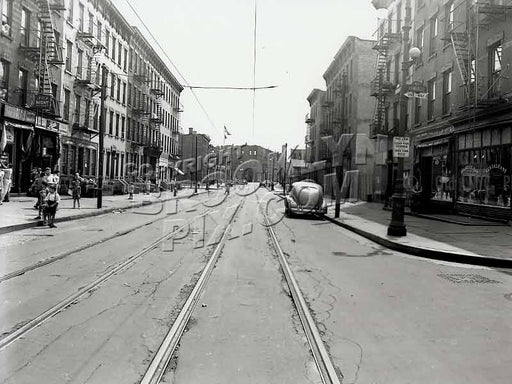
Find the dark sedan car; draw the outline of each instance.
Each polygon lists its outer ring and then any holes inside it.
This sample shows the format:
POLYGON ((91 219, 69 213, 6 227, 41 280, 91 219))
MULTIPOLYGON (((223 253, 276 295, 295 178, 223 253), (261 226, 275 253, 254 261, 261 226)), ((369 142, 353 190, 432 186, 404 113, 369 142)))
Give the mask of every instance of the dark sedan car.
POLYGON ((285 197, 285 214, 288 218, 294 214, 318 214, 322 215, 327 213, 327 206, 323 198, 323 187, 313 182, 302 181, 293 183, 289 192, 285 197))

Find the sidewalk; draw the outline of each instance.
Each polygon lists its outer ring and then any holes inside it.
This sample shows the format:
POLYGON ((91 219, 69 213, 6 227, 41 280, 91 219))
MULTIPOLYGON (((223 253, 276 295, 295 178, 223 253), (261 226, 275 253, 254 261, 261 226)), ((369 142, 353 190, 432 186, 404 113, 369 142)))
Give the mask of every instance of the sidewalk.
MULTIPOLYGON (((123 209, 136 208, 146 205, 150 205, 158 201, 167 201, 175 198, 172 192, 166 191, 161 194, 157 193, 152 193, 149 195, 139 194, 135 194, 133 200, 128 200, 128 195, 103 196, 102 208, 97 210, 97 198, 80 198, 81 209, 73 209, 73 202, 71 196, 61 196, 61 199, 55 220, 56 223, 71 220, 75 220, 104 214, 123 209)), ((2 234, 37 226, 42 225, 42 221, 34 219, 38 216, 38 210, 34 209, 34 205, 36 201, 36 197, 17 197, 11 196, 10 202, 4 202, 0 207, 0 234, 2 234)), ((192 195, 192 191, 188 189, 183 189, 178 192, 177 197, 183 197, 192 195)), ((202 190, 197 193, 203 193, 206 191, 202 190)))
POLYGON ((340 218, 334 220, 334 204, 329 207, 327 219, 343 227, 359 234, 386 247, 402 252, 424 257, 441 260, 496 267, 512 267, 512 227, 482 220, 475 220, 470 224, 458 224, 409 215, 404 216, 407 229, 407 237, 393 237, 387 235, 387 227, 391 218, 391 211, 383 210, 383 203, 342 203, 340 218))

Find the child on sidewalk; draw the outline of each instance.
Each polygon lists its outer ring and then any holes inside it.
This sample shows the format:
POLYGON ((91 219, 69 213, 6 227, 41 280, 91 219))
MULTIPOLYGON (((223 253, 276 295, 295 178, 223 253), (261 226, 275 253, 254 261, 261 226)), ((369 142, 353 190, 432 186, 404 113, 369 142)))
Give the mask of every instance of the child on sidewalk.
POLYGON ((73 209, 75 209, 76 205, 77 203, 78 205, 78 209, 80 209, 81 185, 81 184, 84 180, 79 175, 79 173, 75 173, 74 179, 71 184, 72 193, 73 201, 73 209))
POLYGON ((45 213, 48 217, 48 224, 50 228, 55 228, 54 221, 56 213, 57 208, 60 201, 60 196, 56 190, 56 184, 49 184, 49 191, 45 198, 46 207, 45 208, 45 213))

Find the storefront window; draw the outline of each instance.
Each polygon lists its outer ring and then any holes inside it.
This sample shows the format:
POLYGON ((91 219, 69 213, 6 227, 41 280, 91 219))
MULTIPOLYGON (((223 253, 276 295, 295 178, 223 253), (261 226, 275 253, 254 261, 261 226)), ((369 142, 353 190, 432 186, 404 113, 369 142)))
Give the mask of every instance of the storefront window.
POLYGON ((432 159, 432 180, 433 184, 432 189, 432 199, 439 201, 452 201, 454 190, 454 182, 448 161, 448 156, 446 153, 441 155, 435 156, 432 159))
POLYGON ((479 150, 461 151, 458 154, 458 170, 459 180, 458 201, 468 203, 510 207, 510 187, 511 181, 510 176, 511 154, 511 148, 508 146, 494 146, 479 150))

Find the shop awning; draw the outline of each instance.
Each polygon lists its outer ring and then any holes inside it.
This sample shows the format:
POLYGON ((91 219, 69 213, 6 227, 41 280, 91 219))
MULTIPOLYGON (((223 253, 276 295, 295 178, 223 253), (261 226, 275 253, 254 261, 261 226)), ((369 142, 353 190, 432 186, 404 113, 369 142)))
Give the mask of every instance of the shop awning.
POLYGON ((23 129, 31 131, 35 130, 34 129, 32 125, 24 124, 14 123, 7 121, 5 121, 5 124, 7 128, 12 128, 23 129))

